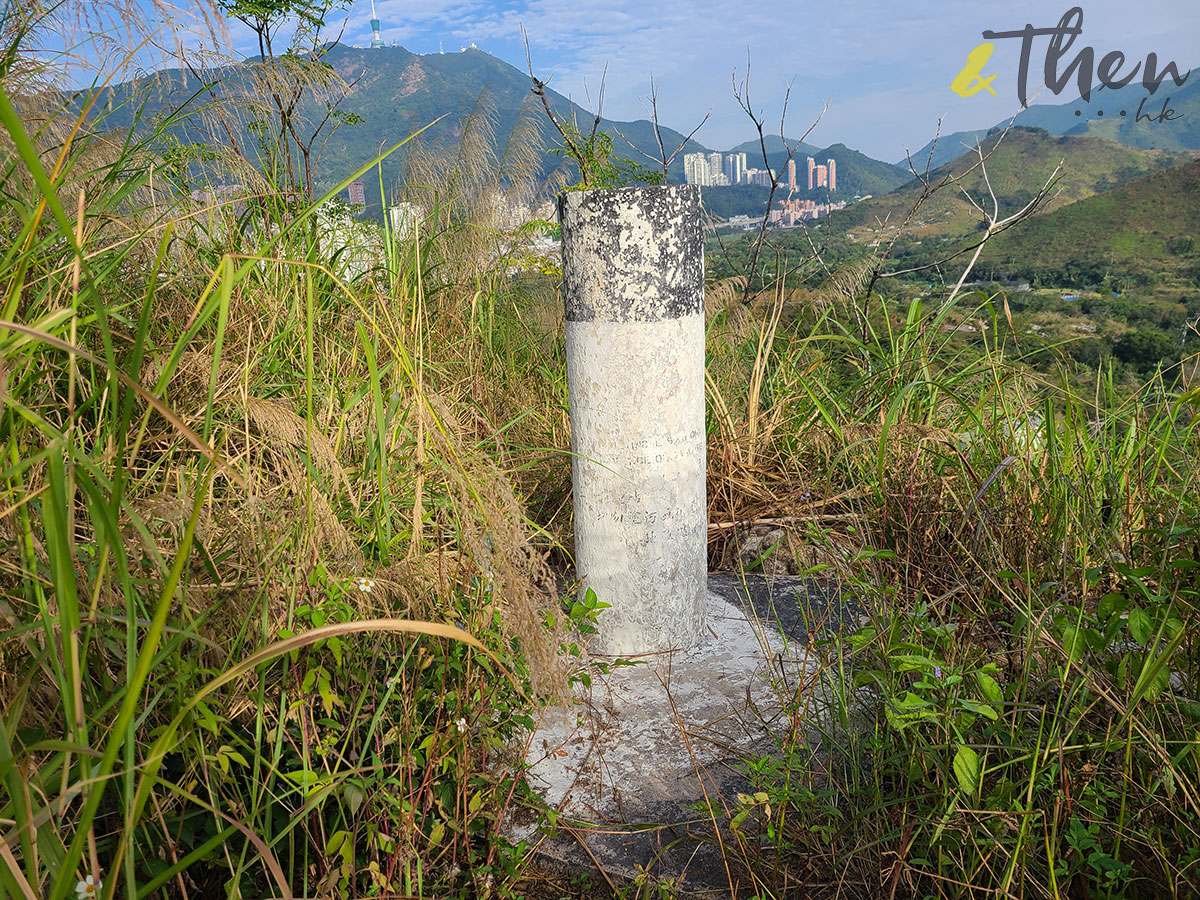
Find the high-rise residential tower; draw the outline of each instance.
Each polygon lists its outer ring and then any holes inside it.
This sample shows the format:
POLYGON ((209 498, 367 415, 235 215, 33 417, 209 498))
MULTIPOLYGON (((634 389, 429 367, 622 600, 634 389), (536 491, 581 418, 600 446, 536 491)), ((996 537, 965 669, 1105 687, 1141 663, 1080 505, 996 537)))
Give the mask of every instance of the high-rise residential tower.
POLYGON ((812 157, 808 157, 807 163, 808 185, 808 190, 812 190, 816 187, 814 178, 815 170, 815 162, 812 157))
POLYGON ((685 183, 707 186, 712 184, 708 158, 702 153, 690 153, 684 155, 685 183))
POLYGON ((722 154, 718 152, 713 152, 708 155, 709 175, 709 184, 716 184, 720 181, 716 176, 723 174, 723 161, 722 154))
POLYGON ((789 159, 787 165, 787 176, 789 191, 794 192, 796 188, 796 167, 794 159, 789 159))
POLYGON ((743 183, 746 179, 746 153, 732 153, 724 156, 724 170, 730 184, 734 185, 743 183))
POLYGON ((827 160, 828 186, 830 193, 836 191, 836 163, 834 159, 831 158, 827 160))

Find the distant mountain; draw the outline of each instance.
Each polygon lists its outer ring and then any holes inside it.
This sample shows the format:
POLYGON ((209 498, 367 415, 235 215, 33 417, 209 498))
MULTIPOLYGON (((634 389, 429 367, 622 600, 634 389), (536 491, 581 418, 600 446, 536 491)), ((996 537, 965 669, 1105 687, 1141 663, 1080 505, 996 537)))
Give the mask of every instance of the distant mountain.
POLYGON ((836 143, 812 155, 820 164, 830 158, 836 160, 837 170, 838 194, 861 195, 871 194, 876 195, 886 193, 908 181, 912 177, 907 167, 881 162, 852 149, 841 143, 836 143))
MULTIPOLYGON (((724 152, 729 153, 745 152, 749 156, 748 164, 752 167, 762 168, 762 147, 764 143, 769 157, 785 156, 787 151, 783 141, 778 135, 766 135, 762 143, 756 139, 744 142, 724 152)), ((820 152, 818 147, 801 141, 796 152, 796 157, 814 155, 820 152)), ((787 146, 797 146, 797 141, 789 138, 787 146)))
MULTIPOLYGON (((1001 218, 1018 210, 1032 199, 1062 160, 1061 176, 1043 213, 1122 186, 1157 171, 1188 162, 1190 155, 1167 151, 1140 150, 1093 136, 1055 136, 1039 129, 1020 128, 1002 137, 998 134, 983 139, 991 188, 1000 204, 1001 218)), ((950 185, 926 200, 893 250, 896 257, 915 264, 936 260, 959 246, 981 227, 981 215, 959 190, 950 185)), ((871 246, 888 242, 893 237, 923 191, 919 181, 914 180, 891 193, 852 205, 830 218, 828 227, 853 244, 871 246)), ((930 173, 934 183, 949 173, 959 176, 961 188, 990 210, 990 193, 979 170, 970 171, 979 159, 972 151, 930 173)))
MULTIPOLYGON (((531 114, 547 149, 560 141, 539 103, 533 103, 528 74, 482 51, 471 49, 456 53, 416 55, 400 47, 366 49, 338 46, 330 50, 325 59, 346 82, 358 81, 340 106, 340 112, 362 118, 359 122, 338 127, 324 143, 317 167, 317 183, 328 187, 414 131, 445 116, 421 136, 422 142, 452 145, 460 136, 471 112, 489 106, 492 132, 500 154, 524 110, 531 114)), ((108 112, 103 124, 107 128, 131 127, 138 118, 145 123, 163 111, 185 106, 194 111, 213 101, 201 82, 189 72, 173 68, 113 87, 96 107, 108 112)), ((658 149, 650 121, 621 122, 603 119, 599 128, 613 138, 615 154, 652 166, 633 146, 657 158, 658 149)), ((576 119, 582 132, 590 131, 592 114, 551 89, 546 91, 553 111, 562 120, 576 119)), ((217 96, 242 90, 238 67, 229 67, 213 72, 217 96)), ((402 156, 396 154, 384 162, 384 186, 390 189, 402 172, 402 156)), ((662 136, 669 153, 685 139, 683 135, 663 125, 662 136)), ((365 178, 369 206, 378 204, 379 177, 365 178)), ((683 181, 682 152, 669 168, 672 181, 683 181)), ((321 104, 308 100, 302 110, 312 119, 325 114, 321 104)), ((180 130, 188 140, 200 140, 202 132, 185 121, 180 130)), ((546 154, 543 175, 562 163, 562 157, 546 154)), ((709 152, 695 140, 688 142, 685 152, 709 152)), ((254 139, 243 130, 234 135, 243 142, 254 139)))
MULTIPOLYGON (((1116 91, 1100 86, 1092 91, 1090 102, 1079 98, 1065 105, 1035 104, 1020 113, 1013 124, 1043 128, 1055 135, 1094 135, 1137 148, 1182 151, 1200 151, 1200 71, 1196 71, 1180 88, 1168 78, 1151 96, 1138 80, 1116 91), (1149 121, 1147 117, 1157 118, 1163 111, 1165 103, 1179 118, 1169 121, 1149 121)), ((942 136, 933 150, 933 166, 939 166, 960 155, 966 146, 971 147, 991 129, 975 131, 962 131, 942 136)), ((914 163, 925 163, 933 146, 933 140, 912 156, 914 163)), ((1003 128, 1009 124, 1006 120, 993 127, 1003 128)))
POLYGON ((985 247, 978 269, 986 278, 1039 277, 1053 283, 1099 284, 1108 275, 1132 285, 1150 280, 1167 285, 1173 279, 1193 292, 1200 278, 1200 161, 1194 161, 1162 170, 1102 194, 1086 198, 1033 219, 999 235, 985 247))
MULTIPOLYGON (((421 141, 454 147, 471 112, 488 106, 497 154, 501 152, 523 113, 531 115, 547 149, 561 142, 540 105, 532 98, 528 74, 480 50, 418 55, 400 47, 369 49, 336 46, 324 58, 354 90, 340 104, 340 112, 362 120, 333 130, 321 149, 315 177, 319 187, 330 186, 408 134, 445 116, 421 136, 421 141)), ((145 124, 164 111, 182 108, 196 112, 214 99, 199 79, 189 72, 173 68, 112 87, 96 107, 106 112, 103 128, 131 127, 138 119, 145 124)), ((908 172, 837 144, 823 150, 804 143, 796 154, 798 173, 804 172, 807 156, 838 161, 838 194, 882 193, 903 182, 908 172)), ((614 154, 654 167, 642 152, 657 159, 659 152, 651 121, 622 122, 603 119, 599 128, 613 138, 614 154)), ((551 89, 546 91, 556 116, 565 121, 574 117, 583 132, 591 128, 592 114, 551 89)), ((244 93, 239 67, 230 66, 209 73, 216 96, 244 93)), ((669 181, 683 182, 683 153, 712 151, 692 139, 669 166, 669 181)), ((402 151, 383 163, 383 184, 389 191, 403 171, 402 151)), ((771 165, 780 169, 785 152, 778 135, 766 138, 771 165)), ((746 151, 750 167, 762 167, 761 150, 756 140, 724 152, 746 151)), ((206 134, 184 117, 177 131, 183 140, 197 142, 206 134)), ((664 125, 661 132, 668 152, 673 152, 685 136, 664 125)), ((379 177, 364 178, 369 206, 378 206, 379 177)), ((564 163, 562 156, 546 153, 542 175, 564 163)), ((310 99, 301 111, 318 120, 326 110, 310 99)), ((234 139, 253 146, 254 138, 243 129, 234 129, 234 139)))

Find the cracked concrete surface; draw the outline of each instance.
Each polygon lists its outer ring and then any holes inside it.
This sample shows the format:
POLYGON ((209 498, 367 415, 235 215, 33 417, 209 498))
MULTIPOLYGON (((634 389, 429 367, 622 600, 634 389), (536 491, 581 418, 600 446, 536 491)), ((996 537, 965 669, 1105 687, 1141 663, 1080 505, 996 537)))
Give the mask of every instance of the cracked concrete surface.
MULTIPOLYGON (((808 635, 857 617, 852 602, 802 579, 711 576, 707 596, 707 625, 699 644, 687 651, 673 651, 639 657, 636 665, 615 667, 606 675, 594 675, 592 685, 571 711, 549 710, 529 742, 527 781, 559 815, 559 826, 553 834, 539 833, 536 823, 508 824, 510 839, 531 841, 541 862, 568 872, 588 870, 618 886, 648 872, 651 877, 673 881, 682 896, 731 896, 750 886, 747 877, 730 866, 720 844, 732 840, 726 825, 737 794, 750 788, 742 770, 743 760, 775 752, 775 736, 795 726, 785 715, 785 705, 794 699, 821 696, 820 663, 808 635)), ((812 729, 808 719, 798 727, 812 729)), ((809 714, 819 714, 820 701, 809 714)))

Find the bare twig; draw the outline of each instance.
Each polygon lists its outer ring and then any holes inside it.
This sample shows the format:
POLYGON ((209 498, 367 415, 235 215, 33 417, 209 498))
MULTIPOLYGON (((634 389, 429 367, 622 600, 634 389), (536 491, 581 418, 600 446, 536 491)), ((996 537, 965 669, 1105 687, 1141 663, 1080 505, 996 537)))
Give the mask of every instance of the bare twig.
POLYGON ((766 147, 765 116, 760 112, 755 114, 750 95, 750 55, 748 51, 746 74, 739 89, 735 70, 732 77, 734 97, 737 103, 752 121, 757 131, 764 167, 772 176, 765 212, 758 234, 752 245, 750 262, 747 271, 747 279, 743 290, 742 303, 748 303, 752 292, 762 248, 765 243, 771 208, 776 193, 784 172, 801 145, 821 121, 830 104, 826 101, 821 112, 797 142, 790 144, 785 134, 787 109, 794 80, 788 82, 783 102, 780 123, 780 138, 786 153, 785 162, 778 172, 772 172, 766 147))
POLYGON ((948 170, 936 182, 931 178, 932 162, 937 143, 941 136, 942 121, 939 117, 936 133, 923 171, 918 171, 914 165, 910 155, 906 155, 910 171, 922 186, 921 192, 881 252, 875 258, 876 262, 863 294, 864 300, 870 296, 879 280, 914 271, 920 271, 938 267, 974 249, 974 245, 957 251, 942 260, 905 270, 884 272, 883 267, 900 237, 905 233, 919 211, 931 197, 950 186, 959 187, 961 180, 983 166, 1000 145, 1015 121, 1015 115, 986 153, 981 155, 979 160, 958 174, 948 170))
POLYGON ((594 141, 596 135, 601 122, 605 88, 608 63, 606 63, 602 73, 597 102, 593 109, 591 98, 587 86, 586 79, 584 82, 584 90, 589 109, 593 114, 593 121, 588 139, 589 144, 594 141))
MULTIPOLYGON (((545 90, 551 79, 541 80, 534 75, 526 32, 522 23, 521 28, 522 40, 525 52, 528 72, 532 83, 531 92, 540 99, 549 118, 561 137, 569 153, 575 158, 579 165, 582 183, 586 187, 590 187, 588 172, 587 157, 583 149, 571 135, 552 110, 545 90)), ((599 115, 597 115, 595 126, 599 125, 599 115)), ((576 126, 575 133, 579 134, 576 126)))
MULTIPOLYGON (((617 134, 633 149, 649 160, 662 166, 664 184, 668 177, 668 167, 685 148, 699 130, 711 116, 712 108, 707 111, 700 123, 693 128, 669 155, 666 151, 662 136, 657 107, 658 88, 651 73, 651 84, 650 107, 646 110, 650 114, 653 131, 659 150, 659 156, 655 157, 644 152, 618 130, 614 128, 617 134)), ((645 109, 645 99, 643 105, 645 109)))
MULTIPOLYGON (((991 237, 1033 215, 1042 204, 1050 197, 1052 188, 1056 185, 1065 160, 1060 160, 1052 174, 1031 200, 1019 210, 1003 219, 999 218, 999 203, 996 199, 985 166, 982 173, 993 202, 992 211, 986 216, 987 226, 983 237, 976 246, 974 254, 962 273, 946 303, 951 303, 960 291, 968 275, 978 260, 984 245, 991 237)), ((983 157, 981 148, 977 148, 982 163, 983 157)))
MULTIPOLYGON (((948 172, 934 184, 929 177, 928 162, 924 175, 916 175, 923 183, 922 192, 880 257, 866 292, 868 296, 877 280, 938 268, 968 253, 974 252, 970 262, 961 275, 950 299, 955 297, 981 254, 983 245, 994 236, 1033 215, 1052 197, 1052 191, 1058 180, 1063 164, 1061 159, 1051 175, 1030 201, 1018 211, 1006 217, 1000 216, 1000 205, 990 181, 986 163, 998 149, 1015 122, 1015 116, 985 151, 983 144, 978 142, 974 149, 977 160, 961 173, 948 172), (883 262, 920 207, 934 194, 949 186, 956 187, 979 214, 985 227, 983 235, 979 240, 934 262, 887 272, 881 272, 883 262), (963 185, 963 178, 978 170, 991 202, 991 212, 985 210, 982 200, 976 200, 963 185)), ((930 150, 930 162, 934 152, 930 150)))

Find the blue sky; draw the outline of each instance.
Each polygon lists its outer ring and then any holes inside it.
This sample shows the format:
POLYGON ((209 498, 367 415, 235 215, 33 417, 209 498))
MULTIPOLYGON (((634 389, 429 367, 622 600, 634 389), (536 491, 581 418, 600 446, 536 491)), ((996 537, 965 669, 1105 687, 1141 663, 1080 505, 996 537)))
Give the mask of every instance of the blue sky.
MULTIPOLYGON (((999 41, 982 73, 995 74, 996 97, 985 91, 964 99, 949 89, 983 32, 1054 26, 1070 6, 1017 0, 1006 5, 925 0, 772 4, 747 5, 733 0, 669 0, 636 4, 623 0, 508 0, 375 0, 385 39, 418 53, 453 52, 470 43, 524 70, 519 27, 527 31, 536 72, 542 77, 553 74, 552 87, 585 105, 585 86, 594 94, 607 64, 604 114, 615 119, 643 118, 652 72, 659 87, 659 109, 663 123, 687 132, 711 109, 713 114, 696 139, 720 150, 753 137, 752 125, 732 98, 732 76, 744 77, 748 50, 751 58, 751 98, 776 133, 785 84, 794 78, 788 117, 788 136, 800 136, 828 100, 832 104, 809 141, 822 146, 840 141, 879 159, 902 159, 905 146, 915 151, 931 138, 939 116, 944 116, 943 131, 982 128, 1017 111, 1016 75, 1020 40, 999 41)), ((1182 72, 1200 64, 1200 4, 1192 0, 1081 3, 1084 29, 1066 59, 1085 46, 1095 47, 1097 63, 1107 51, 1122 50, 1129 59, 1124 71, 1153 51, 1161 62, 1177 60, 1182 72)), ((349 12, 344 42, 365 45, 370 40, 370 0, 355 0, 349 12)), ((1031 90, 1038 85, 1048 40, 1033 41, 1031 90)), ((1078 95, 1067 90, 1057 97, 1045 92, 1033 102, 1066 102, 1078 95)), ((250 50, 244 32, 230 30, 236 49, 250 50)))

